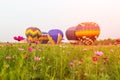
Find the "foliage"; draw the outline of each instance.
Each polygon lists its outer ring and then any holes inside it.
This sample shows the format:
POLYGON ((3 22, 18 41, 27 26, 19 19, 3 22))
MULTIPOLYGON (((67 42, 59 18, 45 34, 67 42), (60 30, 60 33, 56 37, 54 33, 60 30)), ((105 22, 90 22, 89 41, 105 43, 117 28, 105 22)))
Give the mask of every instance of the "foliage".
POLYGON ((119 80, 120 78, 119 73, 120 75, 120 66, 119 68, 120 62, 120 47, 119 45, 113 46, 85 46, 66 44, 57 45, 43 44, 32 44, 30 45, 26 43, 27 44, 12 44, 9 43, 5 44, 0 44, 0 80, 119 80), (100 52, 103 54, 101 55, 97 55, 101 53, 98 52, 100 52), (97 50, 97 54, 96 53, 97 50))

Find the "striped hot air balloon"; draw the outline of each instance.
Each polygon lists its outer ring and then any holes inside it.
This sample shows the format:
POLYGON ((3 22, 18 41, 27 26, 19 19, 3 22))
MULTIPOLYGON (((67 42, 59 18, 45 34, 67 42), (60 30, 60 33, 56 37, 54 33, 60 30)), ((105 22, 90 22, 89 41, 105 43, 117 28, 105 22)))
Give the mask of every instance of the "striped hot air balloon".
POLYGON ((59 44, 63 38, 63 32, 61 30, 57 29, 51 29, 53 30, 49 30, 48 34, 48 38, 51 43, 54 44, 59 44))
POLYGON ((48 38, 48 33, 46 32, 42 32, 42 36, 38 39, 41 41, 41 44, 45 44, 48 43, 49 39, 48 38))
POLYGON ((26 29, 25 34, 27 38, 27 39, 28 42, 32 42, 39 41, 39 37, 40 38, 42 34, 39 28, 35 27, 30 27, 26 29))
POLYGON ((75 34, 78 40, 81 40, 79 41, 86 45, 91 45, 98 37, 100 33, 100 29, 98 24, 94 22, 84 22, 82 23, 77 25, 76 28, 75 34))

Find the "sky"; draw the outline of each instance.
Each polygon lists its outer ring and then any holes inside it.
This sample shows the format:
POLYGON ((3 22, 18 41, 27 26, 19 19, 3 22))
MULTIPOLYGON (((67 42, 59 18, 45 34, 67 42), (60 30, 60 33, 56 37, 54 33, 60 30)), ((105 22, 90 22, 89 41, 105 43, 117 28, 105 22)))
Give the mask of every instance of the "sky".
POLYGON ((70 27, 75 26, 81 23, 82 22, 96 22, 99 26, 101 31, 99 36, 98 39, 104 39, 111 38, 113 39, 120 38, 120 0, 0 0, 0 42, 13 41, 14 41, 13 37, 16 36, 20 36, 18 35, 25 37, 25 29, 32 26, 37 27, 42 31, 47 32, 52 29, 59 29, 63 31, 64 35, 64 39, 66 40, 66 38, 65 31, 70 27))

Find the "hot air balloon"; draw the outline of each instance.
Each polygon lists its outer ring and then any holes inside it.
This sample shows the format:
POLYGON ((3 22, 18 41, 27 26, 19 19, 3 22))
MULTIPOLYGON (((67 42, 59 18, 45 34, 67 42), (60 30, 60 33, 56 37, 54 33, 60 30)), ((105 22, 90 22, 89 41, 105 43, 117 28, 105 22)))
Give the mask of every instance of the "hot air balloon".
POLYGON ((67 29, 66 32, 66 36, 68 40, 76 40, 77 38, 75 34, 76 28, 77 27, 71 27, 67 29))
POLYGON ((30 27, 26 29, 25 34, 27 38, 27 39, 28 42, 32 42, 39 41, 39 37, 40 38, 42 34, 39 28, 35 27, 30 27))
POLYGON ((45 44, 48 43, 49 39, 48 38, 48 33, 46 32, 42 32, 42 36, 38 39, 41 41, 41 44, 45 44))
POLYGON ((54 44, 59 44, 63 38, 63 32, 61 30, 57 29, 51 29, 53 30, 49 30, 48 34, 48 38, 51 43, 54 44))
POLYGON ((77 25, 76 28, 75 34, 78 40, 82 43, 86 45, 90 45, 96 40, 100 33, 100 29, 98 24, 94 22, 84 22, 82 23, 77 25))
POLYGON ((67 29, 66 32, 66 37, 69 41, 71 44, 78 44, 78 41, 76 35, 75 36, 76 27, 71 27, 67 29))

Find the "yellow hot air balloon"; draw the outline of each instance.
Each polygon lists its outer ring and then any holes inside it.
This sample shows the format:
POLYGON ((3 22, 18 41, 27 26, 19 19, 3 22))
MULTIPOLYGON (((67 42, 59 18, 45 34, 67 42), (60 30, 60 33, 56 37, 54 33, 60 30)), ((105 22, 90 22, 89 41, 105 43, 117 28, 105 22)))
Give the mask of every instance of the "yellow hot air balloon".
POLYGON ((39 41, 39 37, 40 38, 42 34, 39 28, 35 27, 30 27, 26 29, 25 34, 27 38, 27 39, 28 42, 32 42, 39 41))

